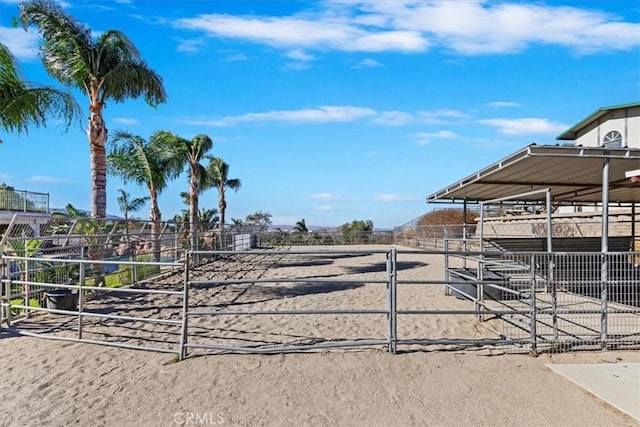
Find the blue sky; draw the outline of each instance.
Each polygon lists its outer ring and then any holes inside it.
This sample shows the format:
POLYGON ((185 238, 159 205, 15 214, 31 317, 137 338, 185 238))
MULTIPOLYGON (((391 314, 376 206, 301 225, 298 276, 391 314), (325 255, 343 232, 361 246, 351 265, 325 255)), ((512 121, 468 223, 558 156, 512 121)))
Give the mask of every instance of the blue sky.
MULTIPOLYGON (((242 218, 258 210, 271 213, 275 224, 292 224, 303 218, 311 225, 337 226, 355 219, 372 220, 379 229, 401 225, 438 206, 427 205, 424 197, 530 144, 556 143, 555 137, 600 107, 640 100, 640 0, 491 1, 454 0, 444 1, 358 0, 302 1, 188 1, 151 0, 75 1, 59 3, 70 13, 97 33, 110 29, 123 30, 140 50, 144 60, 163 77, 169 101, 153 110, 141 100, 107 104, 104 114, 109 131, 126 130, 147 139, 155 130, 169 130, 187 138, 204 133, 215 141, 212 153, 230 163, 230 175, 243 181, 239 192, 229 191, 227 218, 242 218)), ((0 181, 20 189, 49 193, 52 208, 70 204, 86 210, 90 207, 89 151, 83 123, 67 131, 52 121, 46 129, 31 129, 28 135, 1 134, 0 181)), ((37 56, 38 33, 11 27, 18 10, 17 1, 0 0, 0 41, 11 48, 27 81, 61 86, 47 76, 37 56)), ((159 199, 163 218, 168 219, 185 207, 178 194, 189 187, 186 175, 174 181, 159 199)), ((145 196, 145 190, 108 177, 108 213, 118 214, 117 188, 125 188, 134 196, 145 196)), ((201 195, 200 207, 217 208, 217 194, 214 189, 201 195)), ((84 93, 74 92, 81 107, 88 105, 84 93)), ((136 215, 148 217, 148 205, 136 215)))

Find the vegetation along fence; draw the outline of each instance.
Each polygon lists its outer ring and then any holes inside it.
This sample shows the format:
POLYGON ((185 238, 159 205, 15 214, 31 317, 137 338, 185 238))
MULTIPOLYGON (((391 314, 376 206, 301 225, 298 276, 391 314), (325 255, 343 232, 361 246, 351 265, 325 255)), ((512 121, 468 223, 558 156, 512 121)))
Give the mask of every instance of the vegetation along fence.
POLYGON ((529 353, 597 349, 638 349, 640 345, 640 292, 639 253, 514 253, 414 250, 371 246, 366 249, 343 248, 327 250, 286 248, 233 251, 189 251, 178 261, 91 260, 81 248, 74 257, 3 255, 3 264, 20 266, 2 279, 1 326, 13 332, 68 340, 174 353, 180 359, 199 352, 246 352, 267 353, 324 349, 385 346, 391 353, 413 349, 466 348, 497 348, 505 351, 529 353), (103 272, 116 264, 153 272, 153 276, 131 280, 126 284, 99 286, 89 271, 103 272), (37 292, 47 296, 53 288, 73 294, 71 305, 38 304, 37 292))

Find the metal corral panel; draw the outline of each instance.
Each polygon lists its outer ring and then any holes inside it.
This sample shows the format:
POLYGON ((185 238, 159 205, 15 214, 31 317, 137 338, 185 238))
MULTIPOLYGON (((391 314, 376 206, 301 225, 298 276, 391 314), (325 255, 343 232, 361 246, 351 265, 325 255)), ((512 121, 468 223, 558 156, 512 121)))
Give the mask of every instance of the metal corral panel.
POLYGON ((257 247, 257 236, 254 234, 239 234, 235 235, 234 234, 234 238, 233 249, 236 251, 252 249, 257 247))
MULTIPOLYGON (((608 149, 592 147, 567 147, 530 145, 506 158, 462 180, 428 196, 426 202, 460 202, 464 200, 471 203, 502 198, 540 190, 550 189, 553 200, 559 202, 599 203, 602 199, 603 165, 606 158, 609 162, 609 202, 614 203, 623 203, 640 202, 640 183, 634 183, 625 176, 625 172, 640 168, 640 149, 608 149)), ((545 201, 545 193, 522 195, 517 201, 545 201)))

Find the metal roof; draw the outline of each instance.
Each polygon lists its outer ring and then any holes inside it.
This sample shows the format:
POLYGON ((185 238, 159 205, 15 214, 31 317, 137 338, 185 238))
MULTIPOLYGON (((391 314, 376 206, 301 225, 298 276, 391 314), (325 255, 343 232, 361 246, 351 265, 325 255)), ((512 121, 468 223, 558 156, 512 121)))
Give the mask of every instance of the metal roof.
POLYGON ((566 131, 557 137, 555 138, 558 140, 575 140, 577 135, 578 131, 590 123, 597 120, 611 111, 619 110, 629 108, 638 107, 640 106, 640 102, 634 102, 632 103, 622 104, 600 108, 566 131))
POLYGON ((617 149, 608 149, 597 147, 538 146, 533 144, 467 177, 432 194, 427 197, 427 203, 441 202, 450 203, 462 202, 475 203, 518 195, 522 196, 510 200, 521 202, 544 202, 545 193, 527 194, 537 190, 550 189, 553 201, 564 203, 599 203, 602 199, 603 164, 605 159, 609 159, 609 203, 623 203, 640 202, 640 185, 625 177, 625 172, 640 168, 640 149, 623 148, 617 149))

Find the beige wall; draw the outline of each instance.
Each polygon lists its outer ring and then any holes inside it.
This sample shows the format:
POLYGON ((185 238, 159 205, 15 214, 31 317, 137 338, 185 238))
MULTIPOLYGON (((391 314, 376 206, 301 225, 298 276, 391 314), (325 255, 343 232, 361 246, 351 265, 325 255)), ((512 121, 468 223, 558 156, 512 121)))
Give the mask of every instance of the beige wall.
POLYGON ((579 145, 595 147, 596 146, 602 146, 602 140, 607 133, 614 130, 620 132, 623 136, 623 147, 640 148, 640 106, 631 108, 613 111, 600 118, 599 121, 588 124, 582 129, 578 133, 575 143, 579 145))

